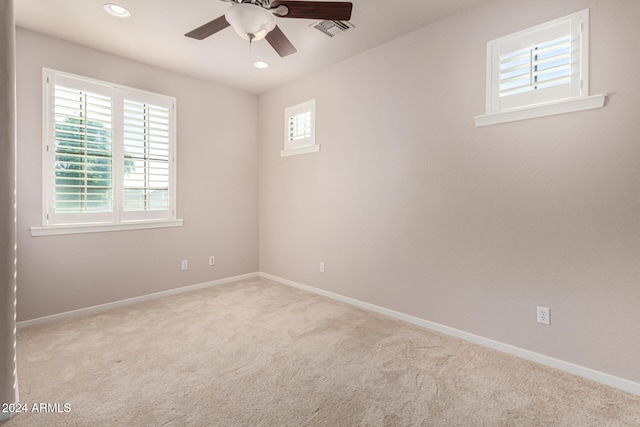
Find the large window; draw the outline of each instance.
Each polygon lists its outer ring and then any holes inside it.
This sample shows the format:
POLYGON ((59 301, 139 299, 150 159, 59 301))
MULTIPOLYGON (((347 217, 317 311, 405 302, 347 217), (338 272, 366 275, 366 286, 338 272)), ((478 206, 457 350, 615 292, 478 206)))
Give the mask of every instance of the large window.
POLYGON ((108 83, 44 69, 43 168, 43 227, 93 225, 131 225, 176 220, 175 170, 175 99, 165 96, 123 87, 108 83))
POLYGON ((599 107, 604 105, 604 95, 589 97, 589 54, 589 10, 588 9, 491 41, 487 42, 487 115, 476 118, 477 125, 490 124, 599 107))

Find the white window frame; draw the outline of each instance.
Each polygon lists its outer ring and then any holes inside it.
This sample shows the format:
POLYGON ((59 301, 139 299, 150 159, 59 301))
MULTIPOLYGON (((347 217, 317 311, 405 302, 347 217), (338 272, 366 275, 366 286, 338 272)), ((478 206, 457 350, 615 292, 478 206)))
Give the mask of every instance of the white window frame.
POLYGON ((603 107, 606 95, 589 95, 589 8, 575 13, 487 42, 486 99, 486 114, 475 118, 476 127, 570 112, 603 107), (499 93, 500 75, 500 56, 522 49, 528 49, 552 40, 562 34, 571 36, 571 62, 570 82, 555 86, 538 89, 536 83, 531 83, 530 90, 523 93, 501 97, 499 93))
POLYGON ((284 150, 281 151, 281 157, 286 157, 290 156, 317 152, 320 150, 320 146, 316 144, 315 133, 316 124, 315 99, 314 99, 292 106, 286 108, 284 115, 284 150), (291 137, 291 121, 296 118, 300 118, 305 115, 310 115, 310 127, 308 136, 304 137, 297 136, 291 137))
POLYGON ((42 226, 30 228, 32 236, 68 234, 182 226, 184 220, 176 219, 176 102, 174 98, 59 71, 43 67, 43 111, 42 166, 42 226), (55 186, 55 137, 54 133, 55 119, 53 108, 54 92, 56 83, 70 87, 81 87, 94 93, 109 96, 112 100, 111 114, 112 132, 112 210, 108 212, 94 213, 76 213, 64 214, 55 212, 54 198, 55 186), (124 211, 124 149, 124 118, 123 105, 125 100, 140 101, 167 108, 169 113, 169 143, 168 162, 169 174, 168 193, 169 201, 167 210, 124 211))

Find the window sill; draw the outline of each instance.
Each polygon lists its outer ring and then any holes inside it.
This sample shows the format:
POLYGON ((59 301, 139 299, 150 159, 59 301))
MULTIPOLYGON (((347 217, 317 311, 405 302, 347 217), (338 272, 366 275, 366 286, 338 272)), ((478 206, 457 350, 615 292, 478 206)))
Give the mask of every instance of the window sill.
POLYGON ((600 94, 590 96, 541 104, 500 112, 483 115, 475 117, 475 121, 476 127, 485 126, 552 115, 567 113, 603 107, 605 101, 606 95, 600 94))
POLYGON ((59 235, 104 232, 132 230, 139 229, 164 228, 169 227, 179 227, 183 225, 183 219, 175 220, 140 221, 112 224, 85 224, 63 225, 35 227, 31 227, 31 236, 36 237, 40 236, 59 235))
POLYGON ((280 153, 282 158, 283 157, 287 157, 291 156, 304 154, 318 152, 320 151, 320 146, 318 145, 309 145, 311 146, 307 146, 293 149, 282 150, 280 153))

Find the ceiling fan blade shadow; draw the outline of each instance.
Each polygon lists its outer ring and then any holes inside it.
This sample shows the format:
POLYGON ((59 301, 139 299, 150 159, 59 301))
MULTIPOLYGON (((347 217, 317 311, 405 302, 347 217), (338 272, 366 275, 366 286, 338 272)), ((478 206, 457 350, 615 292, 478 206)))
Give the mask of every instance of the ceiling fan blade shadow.
POLYGON ((267 34, 265 38, 270 45, 272 46, 279 56, 284 57, 297 52, 297 50, 277 25, 274 29, 267 34))
POLYGON ((189 32, 185 34, 185 36, 199 40, 202 40, 230 26, 224 15, 219 17, 189 32))
POLYGON ((347 21, 351 19, 351 14, 353 6, 351 2, 321 1, 316 1, 274 0, 270 6, 272 10, 281 5, 288 7, 288 13, 280 17, 285 18, 298 18, 347 21))

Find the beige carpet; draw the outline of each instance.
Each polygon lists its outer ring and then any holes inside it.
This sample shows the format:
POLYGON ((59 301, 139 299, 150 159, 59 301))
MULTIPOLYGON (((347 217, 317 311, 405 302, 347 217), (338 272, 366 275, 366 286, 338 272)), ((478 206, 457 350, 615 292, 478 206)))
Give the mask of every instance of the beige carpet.
POLYGON ((18 363, 21 399, 32 407, 33 403, 58 403, 61 411, 70 403, 70 413, 27 412, 6 423, 2 427, 25 426, 345 426, 357 425, 374 426, 604 426, 640 426, 640 396, 632 395, 507 355, 266 280, 256 279, 160 299, 98 314, 22 329, 18 334, 18 363))

